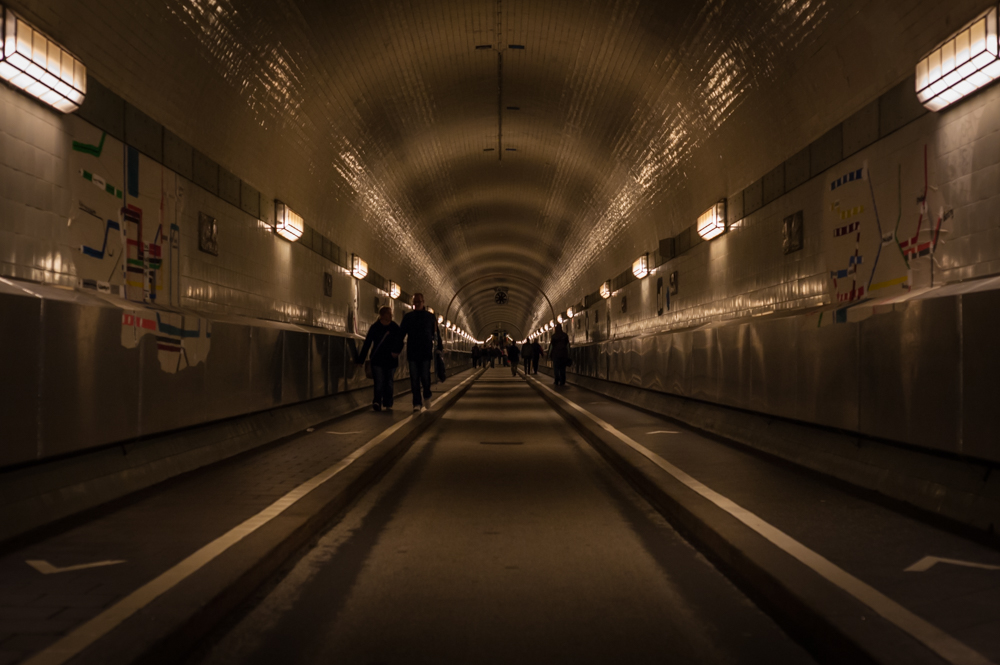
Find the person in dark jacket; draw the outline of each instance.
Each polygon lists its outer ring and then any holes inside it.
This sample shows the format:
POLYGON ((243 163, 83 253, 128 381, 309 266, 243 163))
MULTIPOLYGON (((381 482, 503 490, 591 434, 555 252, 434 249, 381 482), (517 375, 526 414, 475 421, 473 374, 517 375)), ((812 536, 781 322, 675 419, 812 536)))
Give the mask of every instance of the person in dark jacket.
POLYGON ((481 355, 481 348, 477 345, 473 345, 471 351, 471 355, 474 368, 478 368, 481 355))
POLYGON ((526 339, 520 350, 521 359, 524 367, 524 371, 526 376, 531 372, 531 361, 534 349, 531 342, 526 339))
POLYGON ((532 373, 537 375, 538 365, 542 355, 543 355, 543 349, 541 345, 536 339, 531 342, 531 346, 533 351, 531 358, 532 364, 532 373))
POLYGON ((413 407, 414 412, 430 407, 432 394, 430 372, 434 359, 435 347, 438 352, 444 351, 435 315, 425 309, 424 296, 420 293, 415 293, 412 300, 413 310, 404 315, 400 327, 402 336, 406 338, 407 359, 409 366, 413 407))
POLYGON ((554 330, 550 343, 549 356, 553 362, 554 380, 555 385, 565 385, 566 381, 566 368, 569 363, 569 335, 563 331, 561 324, 557 323, 554 330))
POLYGON ((489 347, 490 368, 494 368, 495 366, 496 359, 498 355, 498 349, 494 346, 489 347))
POLYGON ((374 397, 372 405, 373 410, 380 411, 383 407, 387 410, 391 410, 393 404, 394 382, 394 373, 398 363, 397 358, 403 347, 403 339, 399 325, 392 321, 392 308, 385 306, 379 310, 379 319, 371 325, 367 333, 364 344, 356 362, 362 365, 371 349, 371 371, 374 382, 374 397))
POLYGON ((510 345, 507 349, 507 356, 509 360, 512 374, 512 376, 516 376, 520 352, 516 342, 512 340, 510 345))

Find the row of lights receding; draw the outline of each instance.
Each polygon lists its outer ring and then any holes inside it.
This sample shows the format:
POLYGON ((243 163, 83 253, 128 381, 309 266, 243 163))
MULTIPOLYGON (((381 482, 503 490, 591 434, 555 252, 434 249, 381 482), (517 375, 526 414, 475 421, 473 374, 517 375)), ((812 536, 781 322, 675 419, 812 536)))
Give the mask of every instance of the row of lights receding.
MULTIPOLYGON (((437 315, 437 321, 439 325, 444 325, 448 331, 449 330, 460 336, 467 341, 478 343, 473 337, 473 336, 455 324, 444 319, 443 315, 437 315)), ((433 313, 432 309, 428 310, 433 313)))
MULTIPOLYGON (((76 111, 83 102, 86 94, 86 67, 77 57, 5 7, 0 5, 2 50, 0 61, 0 78, 65 114, 76 111)), ((978 90, 1000 77, 1000 53, 998 49, 998 7, 994 5, 954 33, 916 64, 915 87, 919 101, 931 111, 938 111, 978 90)), ((291 242, 299 241, 304 231, 303 218, 276 199, 275 233, 291 242)), ((725 199, 703 212, 697 220, 697 231, 704 240, 710 240, 726 232, 725 199)), ((368 274, 367 262, 352 254, 352 275, 360 280, 368 274)), ((633 272, 639 280, 649 274, 647 253, 633 263, 633 272)), ((610 279, 602 284, 600 292, 604 299, 612 295, 610 279)), ((390 296, 395 299, 399 296, 399 286, 390 281, 390 296)), ((528 336, 534 337, 554 327, 555 321, 550 321, 545 327, 528 336)), ((572 309, 566 311, 567 318, 572 318, 572 309)))

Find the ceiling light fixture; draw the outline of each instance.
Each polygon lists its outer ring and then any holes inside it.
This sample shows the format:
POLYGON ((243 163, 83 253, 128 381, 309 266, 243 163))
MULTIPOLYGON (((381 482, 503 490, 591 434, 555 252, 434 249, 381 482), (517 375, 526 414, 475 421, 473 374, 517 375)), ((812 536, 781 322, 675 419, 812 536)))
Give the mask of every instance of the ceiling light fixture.
POLYGON ((304 228, 304 222, 302 217, 293 211, 285 204, 279 200, 275 200, 275 224, 274 231, 282 237, 291 242, 295 242, 299 240, 303 234, 304 228))
POLYGON ((401 291, 400 286, 393 281, 389 281, 389 294, 392 299, 396 299, 400 297, 401 291))
POLYGON ((705 241, 710 240, 722 234, 726 229, 726 200, 722 199, 699 216, 697 222, 697 232, 705 241))
POLYGON ((1000 75, 1000 58, 998 54, 998 9, 995 5, 946 40, 916 64, 915 87, 919 101, 931 111, 938 111, 989 84, 1000 75))
POLYGON ((75 112, 83 102, 86 92, 86 69, 81 61, 41 32, 34 28, 7 8, 0 6, 0 38, 3 46, 0 61, 0 77, 13 85, 63 113, 75 112))
POLYGON ((568 308, 566 311, 566 316, 570 319, 574 318, 574 312, 573 308, 568 308))
POLYGON ((611 297, 612 293, 611 288, 611 284, 610 280, 603 282, 600 288, 600 294, 602 298, 607 299, 611 297))

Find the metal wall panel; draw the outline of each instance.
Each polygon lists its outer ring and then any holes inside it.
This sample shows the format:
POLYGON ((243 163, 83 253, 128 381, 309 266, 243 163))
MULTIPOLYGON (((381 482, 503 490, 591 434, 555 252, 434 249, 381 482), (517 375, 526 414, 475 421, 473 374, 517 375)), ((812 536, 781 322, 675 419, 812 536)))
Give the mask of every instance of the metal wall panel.
POLYGON ((330 374, 330 364, 329 360, 330 346, 330 339, 329 335, 309 334, 310 343, 309 366, 309 398, 323 397, 337 392, 337 387, 330 374))
POLYGON ((871 317, 861 324, 859 395, 860 431, 866 434, 956 453, 960 451, 961 357, 960 298, 939 298, 913 302, 902 312, 892 312, 871 317))
POLYGON ((799 405, 797 418, 806 422, 853 431, 859 431, 858 410, 859 391, 858 363, 860 325, 848 323, 817 328, 804 326, 802 317, 792 317, 791 321, 800 326, 801 331, 797 339, 797 355, 792 360, 798 367, 796 392, 799 405))
POLYGON ((37 455, 38 423, 42 361, 41 351, 42 337, 42 299, 28 297, 0 280, 0 381, 0 466, 32 459, 37 455))
POLYGON ((268 409, 282 404, 282 393, 283 331, 279 326, 254 326, 250 332, 251 338, 250 351, 247 357, 250 376, 250 401, 247 412, 268 409))
POLYGON ((309 399, 310 337, 309 333, 292 330, 283 330, 282 335, 282 368, 281 373, 282 381, 281 404, 285 405, 295 403, 309 399))
POLYGON ((267 394, 262 398, 252 376, 252 356, 254 348, 253 340, 255 327, 224 322, 213 322, 212 327, 212 347, 205 361, 205 399, 213 405, 206 419, 220 419, 263 409, 267 406, 267 394))
MULTIPOLYGON (((218 407, 214 394, 211 399, 206 389, 206 366, 204 362, 173 373, 164 372, 160 365, 156 335, 143 336, 139 344, 140 367, 139 384, 139 431, 141 436, 183 428, 217 419, 222 416, 216 414, 218 407)), ((230 349, 213 349, 218 354, 231 354, 230 349)))
POLYGON ((111 307, 83 306, 70 302, 45 299, 42 312, 42 357, 44 361, 39 418, 38 458, 49 457, 139 436, 140 354, 122 346, 122 311, 111 307))
POLYGON ((963 438, 962 453, 983 458, 997 457, 997 443, 1000 438, 1000 371, 1000 346, 997 339, 997 332, 1000 328, 1000 290, 961 295, 962 337, 962 411, 963 415, 962 430, 963 438))

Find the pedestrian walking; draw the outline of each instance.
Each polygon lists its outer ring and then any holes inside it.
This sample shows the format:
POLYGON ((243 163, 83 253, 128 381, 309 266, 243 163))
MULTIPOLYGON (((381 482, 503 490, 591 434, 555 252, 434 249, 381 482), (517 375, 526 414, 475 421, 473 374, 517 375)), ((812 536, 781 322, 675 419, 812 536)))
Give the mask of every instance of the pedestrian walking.
POLYGON ((415 293, 412 300, 413 310, 404 315, 400 325, 401 335, 406 338, 407 357, 409 368, 413 406, 413 411, 416 412, 430 407, 432 394, 430 374, 436 348, 439 353, 444 350, 435 316, 425 309, 424 297, 422 293, 415 293))
POLYGON ((524 367, 524 372, 526 376, 531 373, 531 360, 534 350, 530 341, 526 340, 520 349, 521 360, 524 367))
POLYGON ((538 366, 541 356, 544 355, 542 345, 536 340, 532 341, 531 345, 533 353, 531 357, 532 365, 532 373, 537 375, 538 366))
POLYGON ((565 385, 566 381, 566 367, 570 364, 569 347, 569 335, 563 331, 561 324, 557 323, 554 330, 550 343, 549 356, 553 362, 554 380, 555 385, 565 385))
POLYGON ((374 380, 374 393, 372 407, 374 411, 391 410, 393 405, 394 389, 394 374, 398 364, 398 356, 403 347, 403 340, 399 325, 392 321, 392 309, 386 305, 379 310, 379 319, 369 327, 361 352, 355 360, 359 364, 366 364, 366 375, 374 380), (371 359, 365 362, 371 348, 371 359))
POLYGON ((512 376, 517 376, 517 369, 519 361, 519 356, 520 352, 516 342, 512 341, 510 345, 507 349, 507 356, 510 362, 512 376))
POLYGON ((481 348, 477 345, 473 345, 471 351, 471 355, 474 368, 478 368, 481 355, 481 348))

